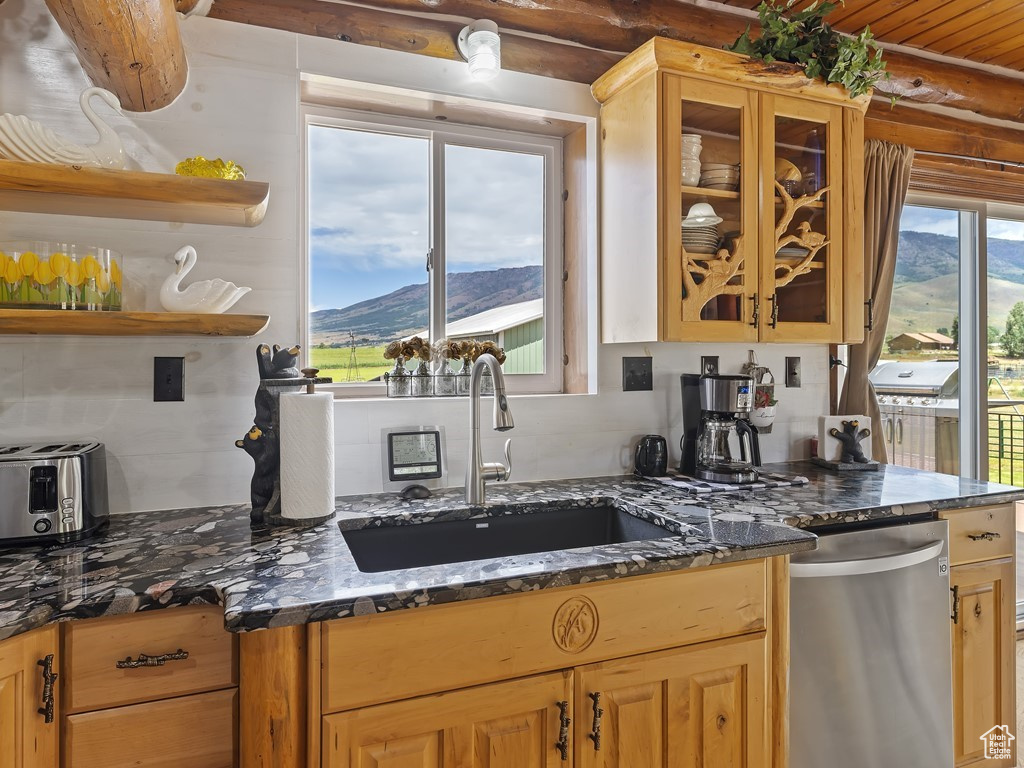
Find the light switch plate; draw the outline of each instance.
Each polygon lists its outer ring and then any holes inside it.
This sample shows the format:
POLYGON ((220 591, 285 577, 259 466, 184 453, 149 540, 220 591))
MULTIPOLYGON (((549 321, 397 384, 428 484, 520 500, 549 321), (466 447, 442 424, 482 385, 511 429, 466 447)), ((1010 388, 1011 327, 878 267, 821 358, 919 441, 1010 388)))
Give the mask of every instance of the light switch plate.
POLYGON ((154 402, 177 402, 184 401, 183 386, 184 370, 184 357, 154 357, 154 392, 153 396, 154 402))
POLYGON ((785 359, 785 386, 788 388, 801 388, 801 358, 797 356, 792 357, 788 356, 785 359))
POLYGON ((622 387, 624 391, 649 391, 653 389, 652 358, 648 357, 622 357, 623 373, 622 387))

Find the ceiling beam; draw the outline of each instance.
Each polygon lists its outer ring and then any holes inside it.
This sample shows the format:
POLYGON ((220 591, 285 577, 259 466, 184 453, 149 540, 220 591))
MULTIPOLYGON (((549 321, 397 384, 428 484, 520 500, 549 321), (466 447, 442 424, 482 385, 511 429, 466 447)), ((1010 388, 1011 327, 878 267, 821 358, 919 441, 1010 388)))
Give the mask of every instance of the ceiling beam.
POLYGON ((183 90, 187 77, 187 63, 175 13, 174 0, 44 0, 51 13, 71 43, 84 70, 93 83, 114 93, 120 101, 123 109, 136 112, 148 112, 169 105, 183 90))
MULTIPOLYGON (((301 33, 447 58, 459 58, 452 39, 467 19, 490 18, 503 30, 503 65, 508 69, 590 83, 616 59, 657 35, 715 47, 728 45, 747 27, 750 17, 693 4, 694 0, 529 0, 368 0, 360 5, 315 0, 217 0, 209 16, 301 33), (524 35, 545 35, 549 41, 524 35)), ((880 84, 877 92, 901 97, 905 102, 942 105, 990 117, 1024 122, 1024 79, 896 51, 886 51, 891 79, 880 84)))

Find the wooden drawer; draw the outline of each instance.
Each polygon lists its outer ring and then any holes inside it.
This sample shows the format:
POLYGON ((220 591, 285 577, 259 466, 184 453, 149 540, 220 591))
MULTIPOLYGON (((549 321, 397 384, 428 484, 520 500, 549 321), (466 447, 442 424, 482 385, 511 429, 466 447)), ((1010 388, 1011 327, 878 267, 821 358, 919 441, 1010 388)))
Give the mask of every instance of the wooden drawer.
POLYGON ((952 565, 980 561, 1013 555, 1015 550, 1015 521, 1013 505, 1008 504, 940 512, 940 518, 949 520, 950 560, 952 565))
POLYGON ((456 603, 339 620, 322 625, 322 711, 327 713, 500 680, 765 629, 766 562, 758 559, 741 563, 456 603))
POLYGON ((65 713, 74 713, 224 688, 237 685, 235 637, 223 629, 223 610, 218 607, 191 607, 69 623, 65 643, 65 673, 64 677, 65 713), (179 649, 186 651, 189 658, 182 660, 169 660, 160 666, 121 669, 116 666, 117 662, 144 654, 155 656, 175 652, 179 649))
POLYGON ((110 768, 114 766, 144 766, 148 768, 232 768, 237 764, 237 690, 227 690, 68 716, 65 720, 64 737, 64 765, 68 768, 110 768))

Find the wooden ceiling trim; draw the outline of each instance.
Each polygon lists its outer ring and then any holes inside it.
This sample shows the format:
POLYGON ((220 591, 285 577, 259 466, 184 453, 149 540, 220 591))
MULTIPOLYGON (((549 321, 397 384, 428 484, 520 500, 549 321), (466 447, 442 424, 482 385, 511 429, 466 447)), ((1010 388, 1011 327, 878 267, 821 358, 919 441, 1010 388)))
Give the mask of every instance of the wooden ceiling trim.
POLYGON ((830 21, 834 16, 837 22, 834 26, 842 31, 849 33, 859 33, 865 26, 870 25, 874 34, 874 25, 877 20, 898 11, 916 0, 870 0, 858 4, 848 3, 845 7, 841 6, 829 16, 830 21))
POLYGON ((991 60, 992 64, 1003 66, 1010 68, 1020 68, 1022 60, 1024 62, 1024 35, 1017 38, 1018 45, 1003 55, 991 60))
POLYGON ((1016 0, 989 0, 967 11, 960 5, 956 3, 948 3, 949 12, 940 15, 945 17, 942 22, 921 33, 904 40, 905 44, 937 51, 940 50, 938 43, 948 37, 975 27, 979 22, 990 21, 995 15, 1011 8, 1016 4, 1016 0))
POLYGON ((1013 1, 1014 11, 1005 14, 1005 23, 986 32, 978 32, 977 27, 963 31, 963 35, 969 35, 969 39, 957 44, 953 37, 939 42, 945 54, 980 62, 1019 48, 1021 40, 1021 24, 1024 20, 1024 5, 1013 1))
POLYGON ((872 27, 874 35, 891 43, 906 44, 909 39, 924 33, 945 22, 956 13, 955 3, 948 0, 917 0, 913 4, 906 6, 899 11, 878 20, 872 27))
MULTIPOLYGON (((464 22, 453 19, 491 18, 503 29, 503 63, 508 69, 590 83, 620 57, 657 34, 718 48, 732 42, 747 26, 749 18, 677 0, 646 0, 641 6, 630 3, 595 3, 584 0, 531 0, 530 9, 523 9, 522 0, 376 0, 374 8, 313 0, 217 0, 209 16, 306 34, 458 60, 453 38, 464 22), (584 47, 570 46, 513 32, 562 38, 584 47)), ((892 78, 880 84, 879 93, 899 95, 908 102, 940 105, 967 110, 987 117, 1024 121, 1024 81, 996 73, 916 56, 902 51, 890 51, 885 55, 892 78)))

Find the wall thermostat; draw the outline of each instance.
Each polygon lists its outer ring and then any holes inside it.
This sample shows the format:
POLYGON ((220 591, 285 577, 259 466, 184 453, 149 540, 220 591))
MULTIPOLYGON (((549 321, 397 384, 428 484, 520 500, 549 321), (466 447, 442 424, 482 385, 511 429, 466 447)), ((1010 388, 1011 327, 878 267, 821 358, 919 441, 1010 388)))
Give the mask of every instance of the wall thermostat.
POLYGON ((400 491, 412 485, 420 485, 433 489, 446 487, 447 464, 444 429, 439 426, 422 426, 382 428, 381 437, 383 487, 385 491, 400 491))

